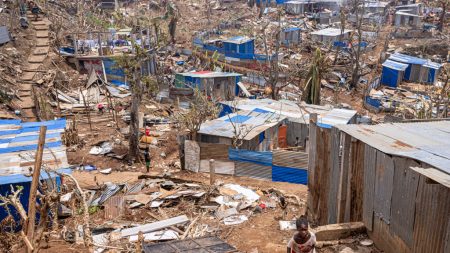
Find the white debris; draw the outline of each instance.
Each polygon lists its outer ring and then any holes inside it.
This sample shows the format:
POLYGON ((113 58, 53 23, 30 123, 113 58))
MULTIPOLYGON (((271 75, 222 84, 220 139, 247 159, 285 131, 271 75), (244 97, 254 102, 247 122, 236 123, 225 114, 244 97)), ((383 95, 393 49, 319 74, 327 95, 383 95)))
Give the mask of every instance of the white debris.
POLYGON ((296 230, 296 224, 295 220, 289 221, 281 221, 280 219, 279 223, 280 227, 280 230, 296 230))
MULTIPOLYGON (((158 231, 144 234, 144 241, 157 241, 170 240, 174 240, 179 239, 179 234, 175 231, 171 230, 167 230, 165 231, 158 231)), ((138 235, 133 235, 135 236, 130 236, 129 241, 130 242, 134 242, 138 241, 138 235)))
POLYGON ((257 193, 252 190, 249 189, 236 184, 227 184, 222 187, 227 188, 233 190, 244 196, 246 200, 253 202, 257 201, 260 197, 257 193))
POLYGON ((240 215, 236 216, 232 216, 228 217, 223 220, 225 225, 235 225, 240 224, 248 220, 247 216, 245 215, 240 215))

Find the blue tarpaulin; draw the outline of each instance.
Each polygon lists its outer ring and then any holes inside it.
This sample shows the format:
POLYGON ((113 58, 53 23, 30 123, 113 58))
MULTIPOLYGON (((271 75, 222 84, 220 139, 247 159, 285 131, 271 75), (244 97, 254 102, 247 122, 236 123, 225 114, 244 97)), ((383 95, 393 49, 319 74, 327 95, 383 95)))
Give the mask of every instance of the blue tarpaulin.
POLYGON ((268 166, 272 166, 272 162, 273 156, 272 152, 261 152, 257 151, 241 150, 229 148, 229 159, 233 161, 239 161, 255 163, 261 165, 268 166))

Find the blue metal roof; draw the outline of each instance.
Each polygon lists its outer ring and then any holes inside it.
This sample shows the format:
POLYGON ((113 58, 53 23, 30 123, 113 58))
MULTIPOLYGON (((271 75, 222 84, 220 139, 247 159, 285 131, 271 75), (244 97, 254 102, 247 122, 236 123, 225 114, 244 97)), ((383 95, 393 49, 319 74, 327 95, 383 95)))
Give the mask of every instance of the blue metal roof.
POLYGON ((430 61, 428 61, 422 66, 425 67, 435 69, 437 70, 441 68, 444 65, 430 61))
POLYGON ((405 71, 408 66, 409 65, 405 64, 394 61, 388 59, 381 65, 383 66, 392 69, 400 71, 405 71))
POLYGON ((424 59, 408 55, 397 53, 395 53, 389 57, 389 59, 394 61, 403 63, 412 64, 422 65, 426 63, 427 61, 428 60, 424 59))
POLYGON ((227 43, 240 44, 246 43, 254 40, 255 39, 244 36, 236 36, 234 37, 233 37, 223 41, 223 42, 227 43))
POLYGON ((62 144, 61 139, 61 135, 64 131, 66 124, 66 119, 61 119, 52 121, 36 122, 25 122, 23 123, 19 120, 0 120, 0 176, 28 173, 28 167, 34 163, 35 156, 35 152, 37 148, 40 126, 47 126, 43 158, 43 162, 51 169, 56 169, 68 167, 67 158, 65 148, 62 144))
POLYGON ((296 27, 289 27, 291 28, 287 28, 283 29, 283 32, 289 32, 301 30, 300 28, 296 27))

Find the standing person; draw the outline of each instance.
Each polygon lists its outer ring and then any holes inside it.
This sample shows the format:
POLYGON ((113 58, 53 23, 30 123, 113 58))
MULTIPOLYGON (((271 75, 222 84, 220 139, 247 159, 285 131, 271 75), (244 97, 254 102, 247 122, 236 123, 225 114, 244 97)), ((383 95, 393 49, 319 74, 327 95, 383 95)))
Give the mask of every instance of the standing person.
POLYGON ((104 113, 104 107, 102 103, 99 103, 97 106, 99 113, 102 114, 104 113))
POLYGON ((309 231, 308 228, 309 224, 305 216, 301 216, 296 222, 297 231, 294 235, 290 240, 287 246, 287 253, 315 253, 316 238, 315 234, 309 231))
POLYGON ((144 152, 144 157, 146 165, 146 170, 148 174, 150 168, 151 162, 150 156, 149 147, 146 147, 145 151, 144 152))

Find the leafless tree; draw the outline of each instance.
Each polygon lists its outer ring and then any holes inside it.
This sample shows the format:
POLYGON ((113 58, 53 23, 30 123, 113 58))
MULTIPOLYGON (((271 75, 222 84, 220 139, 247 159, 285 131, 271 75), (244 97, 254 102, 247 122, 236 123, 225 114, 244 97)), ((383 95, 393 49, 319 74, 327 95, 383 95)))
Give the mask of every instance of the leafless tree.
POLYGON ((190 109, 186 112, 181 112, 177 113, 174 117, 176 121, 180 124, 182 128, 189 130, 191 140, 195 140, 198 131, 200 130, 201 124, 208 120, 213 119, 218 115, 219 109, 216 105, 215 101, 208 98, 208 96, 203 92, 196 88, 194 88, 194 94, 193 98, 190 103, 190 109))
POLYGON ((351 0, 350 5, 356 17, 355 30, 356 28, 357 43, 356 47, 352 47, 351 53, 352 67, 352 72, 350 81, 349 85, 350 89, 356 88, 356 87, 359 82, 361 76, 366 75, 361 73, 361 56, 362 50, 361 52, 362 33, 363 17, 365 9, 364 4, 364 0, 351 0))
POLYGON ((139 123, 138 114, 143 94, 147 93, 156 89, 156 82, 151 82, 151 78, 142 76, 142 65, 152 57, 147 50, 133 42, 134 54, 132 55, 123 55, 118 58, 116 62, 117 65, 124 70, 131 92, 130 124, 129 151, 129 156, 128 158, 130 162, 136 161, 139 157, 139 123))

